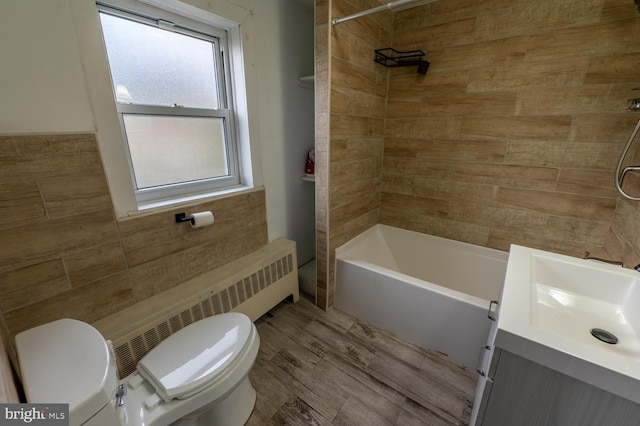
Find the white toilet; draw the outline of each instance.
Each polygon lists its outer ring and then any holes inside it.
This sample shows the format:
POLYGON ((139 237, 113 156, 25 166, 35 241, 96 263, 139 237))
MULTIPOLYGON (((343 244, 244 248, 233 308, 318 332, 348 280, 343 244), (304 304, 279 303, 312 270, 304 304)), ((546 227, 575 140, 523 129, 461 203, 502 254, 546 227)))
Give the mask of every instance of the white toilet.
POLYGON ((259 346, 259 336, 255 326, 246 315, 239 313, 225 313, 200 320, 180 330, 163 341, 139 362, 137 370, 123 380, 118 380, 115 361, 109 344, 97 330, 89 324, 71 319, 63 319, 39 326, 18 334, 15 339, 27 402, 40 403, 69 403, 70 425, 110 426, 117 425, 147 426, 156 425, 217 425, 228 426, 243 425, 251 415, 256 399, 256 393, 248 378, 248 374, 256 358, 259 346))

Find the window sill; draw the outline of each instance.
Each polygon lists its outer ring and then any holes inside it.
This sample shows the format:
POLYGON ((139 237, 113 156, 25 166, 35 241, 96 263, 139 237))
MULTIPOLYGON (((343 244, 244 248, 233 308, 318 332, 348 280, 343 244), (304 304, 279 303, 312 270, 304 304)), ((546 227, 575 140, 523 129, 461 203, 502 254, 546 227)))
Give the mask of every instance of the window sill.
POLYGON ((245 186, 242 185, 213 192, 197 194, 188 196, 153 202, 141 204, 138 205, 138 210, 129 212, 127 217, 133 217, 139 215, 144 215, 172 209, 218 199, 244 192, 252 191, 256 189, 255 187, 245 186))

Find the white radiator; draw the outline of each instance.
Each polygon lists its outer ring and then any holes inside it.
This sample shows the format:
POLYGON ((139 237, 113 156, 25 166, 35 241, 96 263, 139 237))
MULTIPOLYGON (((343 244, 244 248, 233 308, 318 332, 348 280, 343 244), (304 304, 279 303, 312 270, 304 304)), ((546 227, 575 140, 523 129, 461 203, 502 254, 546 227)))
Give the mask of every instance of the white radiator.
POLYGON ((120 377, 124 378, 134 371, 140 359, 167 337, 195 321, 221 313, 233 311, 245 313, 254 321, 290 295, 295 303, 299 299, 296 251, 295 242, 279 238, 257 251, 217 269, 210 271, 162 293, 140 302, 117 313, 98 321, 93 324, 113 346, 120 377))

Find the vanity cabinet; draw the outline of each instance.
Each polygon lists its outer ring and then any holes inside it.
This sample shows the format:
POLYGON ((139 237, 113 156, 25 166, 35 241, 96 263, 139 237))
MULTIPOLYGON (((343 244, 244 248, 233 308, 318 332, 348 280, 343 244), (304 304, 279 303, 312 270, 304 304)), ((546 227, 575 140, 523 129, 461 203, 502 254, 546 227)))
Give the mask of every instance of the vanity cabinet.
POLYGON ((637 308, 640 304, 640 285, 636 271, 512 244, 499 305, 495 337, 491 335, 485 348, 494 349, 490 360, 481 359, 479 370, 483 389, 477 392, 471 419, 473 425, 502 426, 640 426, 640 337, 637 332, 640 322, 637 308), (621 337, 616 346, 594 339, 593 328, 602 328, 621 337))
POLYGON ((491 322, 486 344, 481 347, 478 366, 476 370, 479 375, 475 393, 475 399, 470 421, 470 426, 480 425, 487 401, 487 395, 489 395, 493 381, 493 373, 495 370, 495 365, 494 360, 499 358, 494 356, 494 352, 499 349, 495 347, 495 341, 498 329, 497 317, 499 310, 499 305, 497 301, 490 301, 488 312, 488 318, 491 322), (496 310, 492 313, 492 307, 495 303, 496 310))
POLYGON ((487 381, 482 397, 476 425, 497 426, 505 425, 532 426, 637 426, 640 422, 640 404, 633 402, 524 358, 496 346, 493 355, 487 381))

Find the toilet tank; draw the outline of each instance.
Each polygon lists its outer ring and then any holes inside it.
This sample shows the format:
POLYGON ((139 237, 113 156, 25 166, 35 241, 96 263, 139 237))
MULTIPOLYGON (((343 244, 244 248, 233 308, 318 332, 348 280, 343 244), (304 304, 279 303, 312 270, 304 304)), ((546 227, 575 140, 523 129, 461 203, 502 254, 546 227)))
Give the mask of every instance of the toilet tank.
POLYGON ((81 425, 102 410, 113 411, 113 402, 118 381, 114 359, 107 343, 101 334, 89 324, 73 319, 61 319, 20 333, 15 338, 23 385, 28 403, 69 403, 70 425, 81 425))

